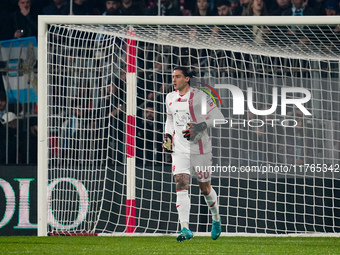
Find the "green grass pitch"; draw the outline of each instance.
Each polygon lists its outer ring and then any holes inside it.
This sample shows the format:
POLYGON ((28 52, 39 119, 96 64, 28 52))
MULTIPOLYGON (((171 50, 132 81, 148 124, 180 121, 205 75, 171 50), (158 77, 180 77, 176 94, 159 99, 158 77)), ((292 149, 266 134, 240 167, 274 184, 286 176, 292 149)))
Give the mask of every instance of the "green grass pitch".
POLYGON ((127 236, 119 237, 31 237, 0 237, 0 254, 78 254, 89 254, 93 255, 98 254, 131 254, 135 255, 150 254, 217 254, 295 254, 303 255, 324 254, 340 254, 340 237, 220 237, 216 242, 207 237, 195 236, 192 240, 181 243, 176 242, 176 238, 168 236, 154 237, 131 237, 127 236))

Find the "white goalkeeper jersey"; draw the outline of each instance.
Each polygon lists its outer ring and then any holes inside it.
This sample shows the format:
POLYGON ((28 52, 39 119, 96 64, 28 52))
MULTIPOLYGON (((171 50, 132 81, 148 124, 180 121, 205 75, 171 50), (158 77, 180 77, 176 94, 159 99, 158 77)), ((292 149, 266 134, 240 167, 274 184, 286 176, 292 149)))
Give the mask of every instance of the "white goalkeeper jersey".
POLYGON ((211 152, 212 148, 210 139, 207 130, 205 130, 203 135, 197 144, 190 141, 183 137, 182 131, 185 130, 187 122, 196 123, 206 122, 208 128, 213 127, 214 123, 214 119, 225 119, 221 112, 217 107, 211 97, 202 91, 198 89, 190 87, 190 89, 186 94, 181 96, 177 90, 168 94, 166 98, 166 104, 167 118, 165 126, 165 133, 172 135, 172 148, 175 153, 203 154, 211 152), (207 114, 202 114, 202 108, 206 106, 206 111, 203 112, 207 114), (206 105, 202 102, 206 99, 206 105))

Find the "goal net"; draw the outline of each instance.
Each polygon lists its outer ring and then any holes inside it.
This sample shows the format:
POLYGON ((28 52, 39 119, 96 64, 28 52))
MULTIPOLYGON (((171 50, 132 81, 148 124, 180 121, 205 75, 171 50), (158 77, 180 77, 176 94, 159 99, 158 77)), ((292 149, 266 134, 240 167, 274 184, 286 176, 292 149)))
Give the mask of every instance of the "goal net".
MULTIPOLYGON (((39 17, 39 208, 39 235, 54 234, 78 235, 128 233, 159 234, 173 234, 179 230, 170 154, 162 152, 161 145, 165 120, 165 98, 167 93, 173 91, 172 78, 173 67, 180 65, 193 69, 197 75, 191 80, 191 86, 201 88, 216 101, 224 116, 210 132, 213 147, 212 184, 219 197, 222 226, 222 233, 288 234, 311 233, 337 233, 340 229, 340 183, 339 179, 340 125, 339 63, 340 47, 338 19, 331 17, 238 17, 226 18, 169 17, 63 17, 39 17)), ((191 207, 190 216, 190 229, 194 232, 208 233, 211 229, 211 216, 194 178, 190 190, 191 207)))

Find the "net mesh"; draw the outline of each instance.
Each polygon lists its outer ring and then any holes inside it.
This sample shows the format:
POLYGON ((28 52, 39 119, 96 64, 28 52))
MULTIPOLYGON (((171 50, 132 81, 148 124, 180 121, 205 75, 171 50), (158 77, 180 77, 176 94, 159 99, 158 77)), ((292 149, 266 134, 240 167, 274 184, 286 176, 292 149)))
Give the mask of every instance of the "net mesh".
MULTIPOLYGON (((146 25, 139 26, 136 36, 132 39, 163 45, 170 45, 180 47, 188 47, 196 49, 209 49, 214 50, 225 49, 233 51, 267 56, 315 59, 332 59, 337 60, 339 55, 339 32, 340 28, 336 25, 309 26, 307 25, 296 26, 252 25, 234 26, 226 25, 203 25, 199 26, 193 25, 146 25)), ((127 37, 127 31, 138 27, 136 26, 118 25, 114 27, 103 26, 100 28, 89 25, 66 25, 70 29, 79 29, 90 32, 95 33, 101 32, 115 36, 122 37, 127 37)))
MULTIPOLYGON (((245 111, 243 115, 234 114, 232 94, 228 89, 216 89, 223 105, 216 101, 225 117, 224 124, 209 131, 212 137, 213 151, 213 173, 212 184, 218 194, 223 232, 234 233, 274 233, 339 232, 339 170, 339 48, 338 27, 334 25, 239 26, 143 25, 124 26, 116 25, 63 25, 51 24, 47 33, 48 119, 48 129, 50 138, 49 157, 49 232, 100 233, 126 232, 126 178, 127 174, 126 151, 126 103, 129 96, 126 92, 127 38, 136 40, 137 71, 136 126, 136 169, 135 173, 136 233, 175 233, 179 227, 175 203, 176 199, 171 168, 170 155, 161 151, 161 144, 165 119, 165 95, 172 90, 172 70, 176 65, 188 66, 196 71, 196 75, 191 82, 191 86, 207 88, 203 85, 227 84, 237 86, 245 96, 245 111), (282 115, 282 88, 302 88, 311 92, 311 99, 303 105, 312 115, 305 115, 297 106, 287 105, 287 115, 282 115), (266 116, 254 115, 248 108, 250 96, 255 109, 261 110, 270 108, 276 96, 278 102, 277 110, 266 116), (136 30, 136 36, 129 36, 127 30, 136 30), (273 92, 278 87, 278 96, 273 92), (250 87, 253 93, 247 95, 250 87)), ((195 232, 209 232, 211 225, 211 216, 196 183, 193 179, 190 191, 191 205, 190 228, 195 232)), ((304 93, 287 93, 287 99, 304 98, 304 93)))

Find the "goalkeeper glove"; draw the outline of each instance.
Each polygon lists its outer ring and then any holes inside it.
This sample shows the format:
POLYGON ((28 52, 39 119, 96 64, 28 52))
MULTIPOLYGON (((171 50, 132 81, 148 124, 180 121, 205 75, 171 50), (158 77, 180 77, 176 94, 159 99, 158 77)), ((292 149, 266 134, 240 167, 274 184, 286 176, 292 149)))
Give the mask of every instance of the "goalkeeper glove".
POLYGON ((166 134, 163 140, 162 147, 164 151, 169 152, 173 152, 172 149, 172 136, 170 134, 166 134))
POLYGON ((182 130, 183 136, 183 137, 196 143, 200 140, 203 135, 203 133, 207 128, 207 124, 204 122, 200 122, 202 123, 188 123, 187 125, 187 129, 183 131, 182 130))

